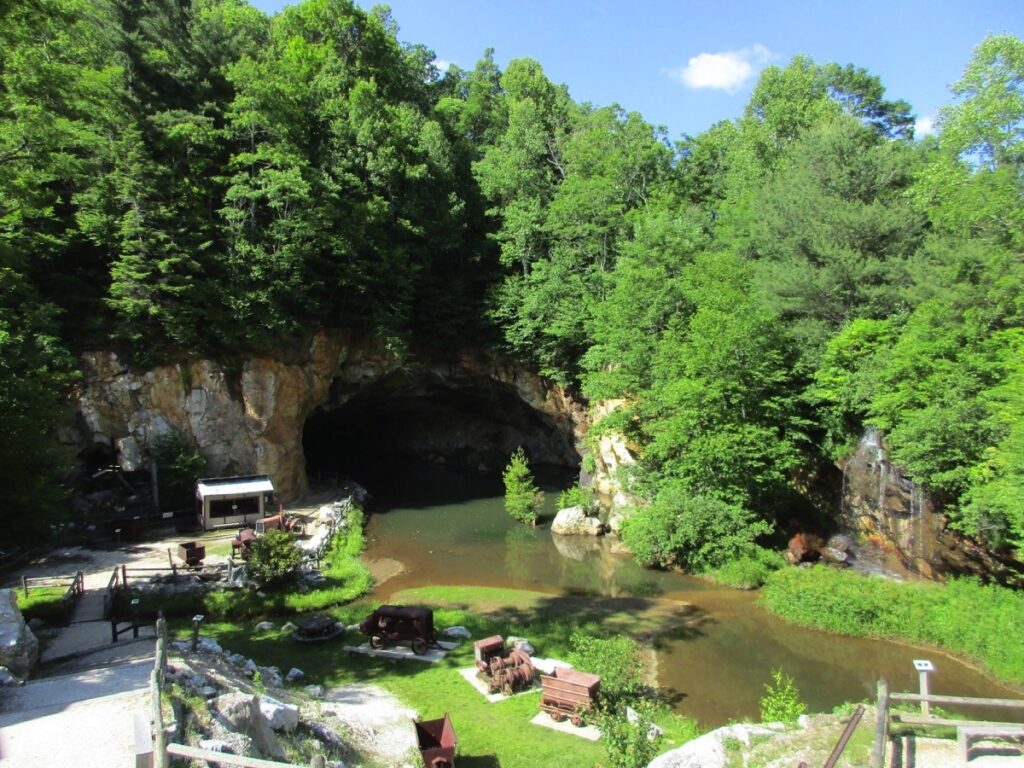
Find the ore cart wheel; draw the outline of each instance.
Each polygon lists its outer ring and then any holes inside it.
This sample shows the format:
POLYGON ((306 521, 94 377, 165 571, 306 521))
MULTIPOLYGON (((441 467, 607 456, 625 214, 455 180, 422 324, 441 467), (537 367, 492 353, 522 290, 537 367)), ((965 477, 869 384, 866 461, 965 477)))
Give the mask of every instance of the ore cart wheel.
POLYGON ((383 649, 384 645, 384 638, 379 635, 372 635, 370 639, 370 643, 371 647, 378 650, 383 649))
POLYGON ((574 714, 570 717, 570 721, 574 727, 581 727, 584 725, 584 721, 582 717, 578 714, 574 714))
POLYGON ((502 693, 507 696, 512 696, 514 692, 511 682, 506 681, 502 687, 502 693))
POLYGON ((441 757, 435 757, 431 762, 431 768, 453 768, 452 763, 445 758, 441 757))
POLYGON ((427 649, 427 645, 426 641, 421 638, 417 638, 412 640, 411 647, 413 651, 416 655, 422 655, 426 653, 427 649))
POLYGON ((561 712, 549 712, 551 718, 556 722, 562 722, 566 719, 566 715, 561 712))

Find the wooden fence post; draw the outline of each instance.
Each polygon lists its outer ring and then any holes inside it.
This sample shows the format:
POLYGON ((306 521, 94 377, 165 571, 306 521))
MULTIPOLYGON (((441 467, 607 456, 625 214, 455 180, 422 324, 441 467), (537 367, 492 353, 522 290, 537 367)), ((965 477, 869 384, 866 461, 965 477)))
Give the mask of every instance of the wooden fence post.
POLYGON ((24 575, 22 575, 21 578, 22 589, 25 597, 27 598, 29 593, 29 589, 27 577, 24 575))
POLYGON ((878 681, 877 690, 878 697, 877 706, 877 717, 875 741, 870 760, 870 768, 882 768, 885 760, 886 743, 888 735, 888 720, 889 694, 887 682, 883 679, 878 681))
POLYGON ((122 589, 127 591, 128 582, 127 573, 125 564, 121 564, 121 573, 122 589))

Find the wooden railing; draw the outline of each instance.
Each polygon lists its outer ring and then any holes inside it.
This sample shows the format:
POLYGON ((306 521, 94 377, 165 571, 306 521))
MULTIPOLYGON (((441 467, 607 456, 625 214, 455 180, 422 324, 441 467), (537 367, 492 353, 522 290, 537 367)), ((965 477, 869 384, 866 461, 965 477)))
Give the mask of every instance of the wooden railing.
POLYGON ((1016 699, 956 696, 908 692, 890 693, 884 680, 878 682, 878 719, 875 742, 870 761, 871 768, 882 768, 885 760, 886 745, 889 737, 890 720, 895 720, 899 723, 919 727, 950 727, 965 729, 990 726, 994 728, 1014 729, 1024 733, 1024 724, 992 721, 988 720, 938 717, 927 713, 930 704, 978 707, 1007 708, 1024 710, 1024 700, 1016 699), (918 703, 922 704, 922 714, 891 711, 891 702, 918 703))
POLYGON ((103 617, 110 619, 118 593, 124 591, 127 587, 127 580, 126 567, 122 565, 114 568, 105 590, 103 608, 103 617))
POLYGON ((72 575, 44 577, 21 577, 21 588, 24 595, 27 598, 32 588, 54 588, 67 587, 61 599, 63 618, 65 623, 69 622, 77 600, 84 592, 84 576, 81 570, 72 575))

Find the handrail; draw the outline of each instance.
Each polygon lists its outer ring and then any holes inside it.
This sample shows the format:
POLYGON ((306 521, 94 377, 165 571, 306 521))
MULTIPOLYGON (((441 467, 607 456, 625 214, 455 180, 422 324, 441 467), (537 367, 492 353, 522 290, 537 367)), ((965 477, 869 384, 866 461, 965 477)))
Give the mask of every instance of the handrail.
POLYGON ((891 693, 890 698, 895 701, 912 702, 924 702, 942 704, 1020 708, 1024 708, 1024 699, 1012 699, 977 697, 970 697, 928 694, 924 695, 911 693, 891 693))
MULTIPOLYGON (((171 743, 166 746, 167 753, 179 756, 227 765, 239 766, 239 768, 307 768, 291 763, 284 763, 240 755, 234 755, 227 753, 203 749, 175 743, 171 743)), ((322 767, 325 763, 323 757, 318 755, 313 757, 310 765, 314 768, 322 767)))
POLYGON ((857 706, 856 710, 850 720, 847 724, 832 752, 822 768, 834 768, 845 749, 854 731, 860 723, 864 713, 864 707, 862 704, 857 706))

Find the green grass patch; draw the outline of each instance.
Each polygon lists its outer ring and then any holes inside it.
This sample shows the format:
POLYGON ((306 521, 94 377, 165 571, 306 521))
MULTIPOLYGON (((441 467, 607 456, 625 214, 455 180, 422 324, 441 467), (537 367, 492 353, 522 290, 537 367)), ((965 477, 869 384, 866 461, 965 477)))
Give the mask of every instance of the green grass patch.
MULTIPOLYGON (((262 665, 275 665, 284 670, 297 665, 307 674, 303 682, 335 686, 359 682, 375 684, 388 690, 427 719, 451 713, 459 739, 458 764, 464 767, 532 768, 539 765, 554 765, 560 768, 590 768, 606 761, 603 745, 529 724, 538 711, 539 693, 528 693, 491 705, 457 673, 459 669, 473 666, 473 643, 464 642, 437 665, 411 661, 399 663, 357 655, 350 657, 341 651, 342 643, 361 644, 365 639, 353 626, 339 639, 320 644, 299 644, 280 629, 257 633, 251 623, 213 622, 204 623, 203 634, 216 637, 224 648, 247 655, 262 665)), ((495 634, 528 636, 540 656, 567 658, 572 649, 571 638, 576 629, 593 636, 614 637, 627 619, 646 627, 672 621, 673 612, 656 609, 652 601, 620 601, 598 598, 573 598, 526 591, 470 587, 430 587, 400 592, 392 602, 433 606, 436 627, 463 625, 477 638, 495 634)), ((674 748, 698 735, 696 724, 661 706, 656 709, 655 722, 666 731, 659 750, 674 748)), ((329 613, 349 626, 368 616, 376 601, 363 600, 329 609, 329 613)), ((182 636, 189 634, 186 622, 175 625, 182 636)))
POLYGON ((993 585, 983 585, 971 578, 952 579, 946 584, 918 582, 896 582, 820 566, 810 568, 787 568, 771 573, 765 585, 760 602, 771 612, 794 623, 847 635, 876 637, 932 645, 979 662, 999 678, 1016 683, 1024 683, 1024 643, 1019 642, 1024 633, 1024 593, 993 585))
POLYGON ((38 618, 48 623, 61 623, 64 619, 64 597, 67 592, 68 587, 30 587, 27 597, 22 590, 18 589, 17 594, 18 607, 26 620, 38 618))
POLYGON ((754 555, 731 561, 718 568, 704 572, 702 576, 712 581, 732 588, 748 590, 758 588, 764 584, 771 573, 785 566, 785 561, 781 553, 758 547, 754 555))

